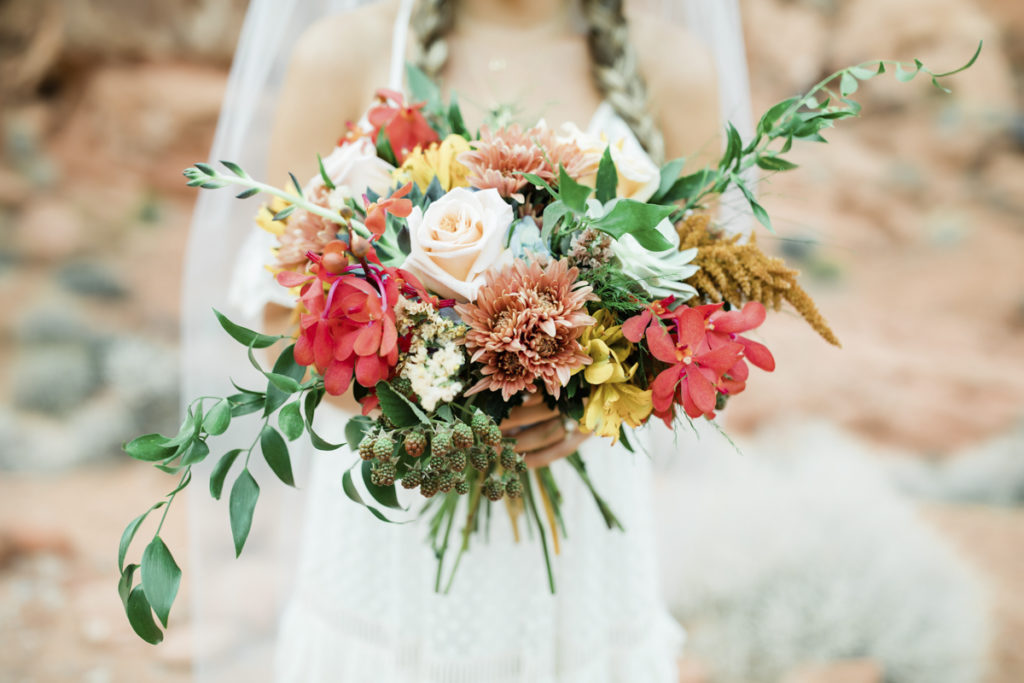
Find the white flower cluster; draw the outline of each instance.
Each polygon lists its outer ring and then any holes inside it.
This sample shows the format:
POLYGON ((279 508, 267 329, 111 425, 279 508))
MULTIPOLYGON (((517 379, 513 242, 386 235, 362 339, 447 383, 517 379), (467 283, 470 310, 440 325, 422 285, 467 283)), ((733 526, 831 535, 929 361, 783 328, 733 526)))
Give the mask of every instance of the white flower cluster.
POLYGON ((465 325, 443 318, 429 303, 411 301, 400 296, 395 309, 399 335, 413 334, 409 351, 399 355, 399 374, 408 379, 423 408, 428 411, 434 410, 438 404, 453 401, 463 390, 463 383, 457 378, 466 360, 463 346, 456 342, 465 334, 465 325))

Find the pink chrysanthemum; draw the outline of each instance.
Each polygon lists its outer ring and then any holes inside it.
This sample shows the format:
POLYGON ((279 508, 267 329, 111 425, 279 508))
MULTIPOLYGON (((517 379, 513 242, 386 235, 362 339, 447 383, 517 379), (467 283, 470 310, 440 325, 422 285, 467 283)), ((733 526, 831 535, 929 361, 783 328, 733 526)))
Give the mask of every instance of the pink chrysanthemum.
POLYGON ((460 154, 458 160, 469 169, 468 179, 472 187, 480 189, 496 189, 502 197, 513 197, 522 202, 520 191, 527 183, 522 173, 543 173, 548 170, 544 152, 532 139, 537 131, 533 129, 524 132, 518 124, 492 132, 485 126, 481 128, 481 139, 474 144, 474 149, 460 154))
POLYGON ((585 311, 585 302, 596 299, 586 281, 577 280, 578 269, 568 267, 566 260, 553 262, 544 267, 539 264, 517 260, 507 267, 488 272, 486 285, 479 290, 476 302, 457 305, 456 310, 470 329, 466 336, 466 347, 473 361, 481 364, 484 377, 468 391, 467 395, 486 390, 501 391, 504 401, 522 391, 536 392, 536 380, 541 380, 549 393, 557 398, 574 370, 591 362, 578 342, 583 329, 596 323, 585 311))
POLYGON ((552 130, 548 128, 539 129, 532 140, 544 151, 546 161, 545 168, 537 174, 549 181, 557 181, 559 166, 563 166, 568 176, 574 180, 595 177, 598 171, 601 159, 601 154, 596 152, 585 152, 572 140, 561 138, 552 130))
MULTIPOLYGON (((299 208, 287 221, 283 231, 278 239, 279 245, 276 255, 278 265, 285 268, 304 266, 307 262, 307 251, 320 255, 327 244, 337 239, 338 226, 317 215, 299 208)), ((312 190, 307 190, 306 197, 314 203, 325 208, 329 206, 327 196, 329 192, 323 184, 312 190)))

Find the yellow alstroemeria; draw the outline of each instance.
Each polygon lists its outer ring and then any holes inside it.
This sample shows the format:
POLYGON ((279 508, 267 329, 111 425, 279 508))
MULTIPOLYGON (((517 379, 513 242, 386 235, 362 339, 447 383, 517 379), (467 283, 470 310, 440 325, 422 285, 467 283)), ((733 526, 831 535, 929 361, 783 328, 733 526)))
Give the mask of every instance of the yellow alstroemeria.
POLYGON ((394 171, 393 178, 402 183, 414 181, 421 190, 425 190, 436 175, 442 188, 446 192, 455 187, 469 187, 468 168, 456 160, 458 155, 471 149, 469 142, 460 135, 451 134, 440 143, 431 143, 425 151, 418 147, 409 154, 402 166, 394 171))
POLYGON ((648 416, 652 409, 651 391, 637 388, 631 381, 637 370, 637 364, 627 368, 624 363, 632 351, 632 344, 623 336, 620 325, 614 325, 614 319, 609 311, 602 309, 594 314, 596 324, 584 330, 579 341, 584 351, 593 361, 583 369, 585 379, 592 389, 580 428, 586 432, 594 432, 617 441, 623 421, 633 427, 639 426, 648 416))

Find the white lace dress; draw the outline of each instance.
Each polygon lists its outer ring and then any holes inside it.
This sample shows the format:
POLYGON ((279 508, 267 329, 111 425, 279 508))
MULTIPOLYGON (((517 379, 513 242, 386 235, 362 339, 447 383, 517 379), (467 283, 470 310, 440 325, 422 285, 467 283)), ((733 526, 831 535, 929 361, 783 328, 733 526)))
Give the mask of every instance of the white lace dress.
MULTIPOLYGON (((515 544, 507 514, 492 515, 489 541, 478 535, 461 563, 451 592, 443 596, 434 592, 436 560, 427 543, 425 524, 387 525, 344 496, 340 477, 357 457, 347 449, 330 453, 311 453, 298 573, 280 626, 275 659, 276 682, 411 683, 674 683, 684 633, 669 615, 659 594, 651 496, 651 467, 647 457, 594 436, 580 449, 595 483, 625 527, 625 532, 608 530, 590 495, 566 462, 551 466, 564 496, 563 514, 568 534, 553 562, 557 593, 550 595, 541 549, 530 536, 515 544)), ((255 234, 240 255, 235 285, 250 306, 260 303, 255 291, 265 291, 264 300, 281 299, 262 267, 268 256, 268 236, 255 234)), ((587 130, 640 148, 630 130, 607 103, 600 105, 587 130)), ((349 415, 326 404, 319 414, 322 435, 339 440, 349 415)))

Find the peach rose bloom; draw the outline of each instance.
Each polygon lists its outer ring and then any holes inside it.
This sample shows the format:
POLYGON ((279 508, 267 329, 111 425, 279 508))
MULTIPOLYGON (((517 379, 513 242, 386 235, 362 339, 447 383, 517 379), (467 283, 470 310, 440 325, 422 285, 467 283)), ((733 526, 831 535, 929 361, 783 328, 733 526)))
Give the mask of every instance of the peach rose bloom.
POLYGON ((507 260, 509 252, 503 247, 506 235, 513 219, 512 207, 493 189, 474 192, 465 188, 455 188, 429 206, 425 212, 416 206, 407 220, 410 236, 410 253, 402 266, 418 277, 428 289, 446 298, 452 298, 462 301, 473 301, 479 288, 485 283, 483 275, 486 270, 507 260))

